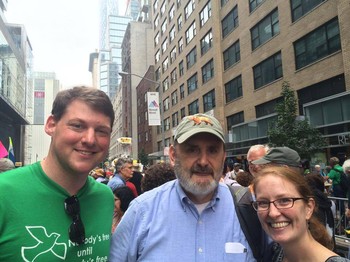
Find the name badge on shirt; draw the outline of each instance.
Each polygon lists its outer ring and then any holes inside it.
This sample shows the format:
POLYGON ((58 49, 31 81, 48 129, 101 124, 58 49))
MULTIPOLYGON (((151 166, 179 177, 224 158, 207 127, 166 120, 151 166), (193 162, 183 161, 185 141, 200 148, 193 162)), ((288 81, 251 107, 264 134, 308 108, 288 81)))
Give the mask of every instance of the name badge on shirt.
POLYGON ((245 246, 238 242, 229 242, 225 243, 225 253, 245 253, 247 252, 247 248, 245 246))

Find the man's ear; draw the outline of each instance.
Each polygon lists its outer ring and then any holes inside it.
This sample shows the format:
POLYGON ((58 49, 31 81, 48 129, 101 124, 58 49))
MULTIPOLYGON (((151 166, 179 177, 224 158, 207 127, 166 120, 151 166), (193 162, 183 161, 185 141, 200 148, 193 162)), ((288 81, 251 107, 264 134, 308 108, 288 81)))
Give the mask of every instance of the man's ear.
POLYGON ((169 150, 169 156, 170 164, 174 166, 175 162, 176 154, 174 145, 170 145, 169 150))
POLYGON ((53 115, 51 115, 47 118, 45 126, 45 132, 50 136, 52 136, 55 130, 56 126, 56 120, 55 120, 53 115))

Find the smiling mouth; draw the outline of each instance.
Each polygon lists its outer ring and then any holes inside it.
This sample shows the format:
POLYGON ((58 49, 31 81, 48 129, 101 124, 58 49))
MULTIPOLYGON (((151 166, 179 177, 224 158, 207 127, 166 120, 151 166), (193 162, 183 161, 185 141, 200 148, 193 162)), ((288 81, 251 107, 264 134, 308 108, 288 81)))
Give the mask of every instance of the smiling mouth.
POLYGON ((75 150, 84 155, 91 155, 94 153, 92 152, 79 150, 75 150))
POLYGON ((270 223, 270 226, 273 228, 282 228, 287 226, 291 223, 287 222, 279 222, 275 223, 270 223))

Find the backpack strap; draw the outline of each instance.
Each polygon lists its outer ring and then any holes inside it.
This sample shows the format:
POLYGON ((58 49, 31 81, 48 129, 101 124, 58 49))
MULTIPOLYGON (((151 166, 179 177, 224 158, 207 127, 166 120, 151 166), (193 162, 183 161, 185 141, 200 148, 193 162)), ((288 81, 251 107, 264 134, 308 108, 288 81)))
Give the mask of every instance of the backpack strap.
POLYGON ((233 198, 238 219, 239 219, 240 225, 251 248, 255 259, 258 261, 270 261, 268 257, 272 255, 268 250, 268 245, 267 236, 262 228, 256 212, 253 208, 251 204, 252 200, 252 196, 248 188, 240 186, 236 186, 234 187, 228 186, 233 198), (270 254, 265 253, 266 250, 270 254))

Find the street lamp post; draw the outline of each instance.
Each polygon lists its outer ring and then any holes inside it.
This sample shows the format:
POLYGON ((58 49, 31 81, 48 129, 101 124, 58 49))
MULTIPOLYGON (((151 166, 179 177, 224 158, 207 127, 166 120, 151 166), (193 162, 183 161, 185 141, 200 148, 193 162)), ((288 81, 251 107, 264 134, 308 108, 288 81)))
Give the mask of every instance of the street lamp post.
POLYGON ((123 77, 124 76, 135 76, 150 82, 156 84, 158 87, 159 98, 161 101, 161 105, 159 109, 160 111, 160 120, 161 118, 160 130, 162 137, 163 153, 162 153, 164 157, 165 140, 164 127, 164 123, 163 106, 164 106, 162 100, 162 88, 161 83, 137 74, 122 71, 118 71, 119 75, 123 77))

